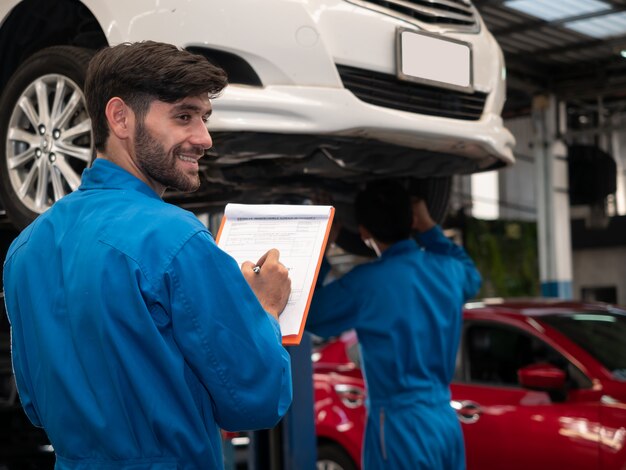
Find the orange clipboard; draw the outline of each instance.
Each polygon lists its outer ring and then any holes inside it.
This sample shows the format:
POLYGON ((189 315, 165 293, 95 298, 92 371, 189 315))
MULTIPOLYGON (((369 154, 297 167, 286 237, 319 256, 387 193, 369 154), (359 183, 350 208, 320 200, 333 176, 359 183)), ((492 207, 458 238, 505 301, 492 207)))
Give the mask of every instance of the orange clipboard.
MULTIPOLYGON (((259 239, 251 243, 241 243, 241 235, 236 232, 244 226, 235 224, 235 220, 240 224, 245 224, 244 232, 247 236, 262 224, 272 224, 277 229, 284 229, 289 222, 291 228, 298 219, 310 223, 316 219, 316 238, 314 246, 306 246, 307 272, 301 286, 294 286, 294 281, 292 277, 292 297, 295 287, 299 287, 297 300, 294 305, 290 304, 292 298, 279 318, 282 333, 282 345, 298 345, 301 341, 323 258, 326 248, 335 211, 333 206, 252 205, 228 204, 221 222, 216 238, 217 245, 236 259, 239 265, 244 261, 256 262, 270 247, 279 249, 281 261, 291 269, 299 269, 289 265, 290 258, 282 253, 280 246, 272 246, 270 240, 261 240, 264 236, 261 229, 259 239), (297 214, 301 211, 318 210, 327 211, 322 215, 310 216, 305 214, 293 215, 291 209, 297 214), (235 244, 229 243, 230 238, 240 240, 235 244), (225 232, 228 240, 223 239, 225 232)), ((289 237, 297 238, 299 234, 295 228, 292 233, 288 230, 281 232, 281 243, 289 243, 289 237)), ((298 240, 300 247, 307 244, 298 240)))

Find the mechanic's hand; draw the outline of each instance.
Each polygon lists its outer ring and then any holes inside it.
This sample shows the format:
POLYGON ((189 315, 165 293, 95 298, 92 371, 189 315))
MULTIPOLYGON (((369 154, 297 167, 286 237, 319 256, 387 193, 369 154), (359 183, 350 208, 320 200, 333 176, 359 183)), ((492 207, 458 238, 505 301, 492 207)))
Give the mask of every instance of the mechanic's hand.
POLYGON ((279 251, 275 249, 271 249, 260 258, 256 264, 249 261, 244 262, 241 267, 242 273, 265 310, 277 319, 284 309, 287 303, 291 290, 291 281, 288 276, 288 270, 279 260, 279 251))
POLYGON ((423 232, 427 231, 436 225, 429 212, 427 205, 423 199, 414 198, 412 201, 413 217, 413 223, 412 228, 418 232, 423 232))

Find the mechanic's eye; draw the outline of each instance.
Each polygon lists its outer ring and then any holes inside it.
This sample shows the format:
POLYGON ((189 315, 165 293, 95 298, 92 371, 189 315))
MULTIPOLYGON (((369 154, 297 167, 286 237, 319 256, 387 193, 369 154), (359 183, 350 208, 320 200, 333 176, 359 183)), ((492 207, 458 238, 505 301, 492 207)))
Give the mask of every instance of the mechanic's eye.
POLYGON ((188 114, 185 114, 177 116, 177 119, 182 121, 184 122, 188 122, 191 120, 191 116, 188 114))

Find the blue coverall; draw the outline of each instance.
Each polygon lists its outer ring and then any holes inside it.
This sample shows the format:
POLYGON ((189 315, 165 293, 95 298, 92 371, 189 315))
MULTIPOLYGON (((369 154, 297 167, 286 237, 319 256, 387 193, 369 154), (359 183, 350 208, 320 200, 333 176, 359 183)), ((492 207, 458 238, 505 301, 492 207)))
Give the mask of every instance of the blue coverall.
POLYGON ((456 470, 465 468, 463 439, 459 422, 450 404, 449 385, 453 377, 462 321, 462 304, 476 294, 480 286, 481 278, 472 261, 462 248, 446 238, 440 228, 436 226, 418 236, 420 247, 414 239, 403 240, 392 245, 375 261, 357 266, 342 277, 316 289, 308 316, 307 330, 325 338, 355 328, 360 345, 368 398, 368 412, 363 451, 363 469, 456 470))
POLYGON ((97 159, 91 169, 85 170, 79 190, 63 198, 21 233, 11 246, 3 269, 6 304, 11 325, 13 364, 20 398, 30 421, 46 430, 57 456, 56 469, 222 469, 220 426, 228 431, 273 427, 290 406, 292 396, 290 358, 282 345, 278 323, 262 308, 234 260, 216 246, 209 232, 193 214, 165 202, 147 185, 108 160, 97 159))

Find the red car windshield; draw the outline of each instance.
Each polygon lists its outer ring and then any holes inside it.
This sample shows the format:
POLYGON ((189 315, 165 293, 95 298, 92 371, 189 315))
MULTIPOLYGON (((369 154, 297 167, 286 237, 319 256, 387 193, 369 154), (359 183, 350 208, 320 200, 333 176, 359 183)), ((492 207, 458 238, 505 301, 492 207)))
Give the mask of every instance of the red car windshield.
POLYGON ((605 367, 611 372, 616 380, 626 381, 626 312, 617 309, 605 311, 561 313, 542 317, 541 320, 568 337, 574 342, 592 355, 605 367))

